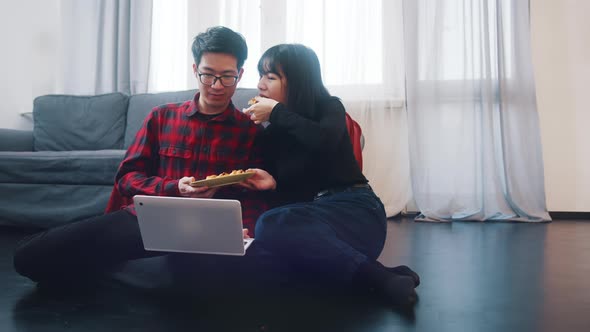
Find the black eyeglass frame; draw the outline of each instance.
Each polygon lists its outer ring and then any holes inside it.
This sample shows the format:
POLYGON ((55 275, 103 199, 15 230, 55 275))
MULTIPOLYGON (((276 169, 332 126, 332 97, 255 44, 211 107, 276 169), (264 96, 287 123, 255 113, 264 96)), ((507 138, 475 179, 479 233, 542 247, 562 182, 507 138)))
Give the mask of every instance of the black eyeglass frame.
POLYGON ((229 75, 224 75, 218 76, 211 74, 197 72, 197 76, 198 76, 201 83, 205 85, 212 86, 219 80, 224 87, 231 87, 236 85, 238 81, 239 76, 229 75), (214 80, 209 84, 203 81, 203 76, 210 77, 214 80), (233 83, 228 85, 229 84, 224 84, 223 78, 224 79, 229 79, 227 78, 231 78, 233 79, 233 83))

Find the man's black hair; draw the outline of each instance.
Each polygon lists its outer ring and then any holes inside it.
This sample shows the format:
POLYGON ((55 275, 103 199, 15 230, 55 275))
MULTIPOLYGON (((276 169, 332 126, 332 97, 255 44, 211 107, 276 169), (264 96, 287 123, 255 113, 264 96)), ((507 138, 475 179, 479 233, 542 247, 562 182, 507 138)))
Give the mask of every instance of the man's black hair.
POLYGON ((207 52, 214 53, 221 53, 233 55, 237 60, 237 65, 238 69, 242 68, 244 63, 247 58, 248 52, 246 41, 242 35, 226 27, 220 26, 216 26, 208 29, 204 32, 197 35, 194 39, 192 46, 193 57, 196 65, 198 66, 201 60, 202 55, 207 52))

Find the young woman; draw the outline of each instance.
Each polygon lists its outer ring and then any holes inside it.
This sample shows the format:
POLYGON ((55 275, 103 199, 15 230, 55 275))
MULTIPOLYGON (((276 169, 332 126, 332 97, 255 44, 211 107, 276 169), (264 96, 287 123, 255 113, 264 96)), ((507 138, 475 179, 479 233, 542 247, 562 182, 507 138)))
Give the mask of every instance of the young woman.
POLYGON ((394 304, 413 304, 417 298, 414 289, 419 283, 419 275, 405 266, 386 268, 376 260, 382 251, 386 236, 386 216, 382 202, 370 187, 355 158, 345 122, 345 108, 339 99, 330 95, 322 81, 319 61, 312 49, 296 44, 281 44, 266 50, 258 64, 260 78, 256 103, 244 111, 257 123, 268 123, 263 136, 266 143, 267 170, 255 169, 256 174, 243 185, 250 189, 273 190, 276 198, 275 207, 262 215, 257 221, 255 235, 258 246, 282 258, 298 270, 332 282, 351 282, 362 287, 374 289, 394 304))

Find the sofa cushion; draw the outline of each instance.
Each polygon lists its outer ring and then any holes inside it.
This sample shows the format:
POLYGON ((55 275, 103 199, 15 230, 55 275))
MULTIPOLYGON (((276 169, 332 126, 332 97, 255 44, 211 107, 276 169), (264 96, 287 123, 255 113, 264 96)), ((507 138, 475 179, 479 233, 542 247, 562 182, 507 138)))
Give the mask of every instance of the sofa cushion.
POLYGON ((124 140, 124 145, 125 149, 129 147, 133 141, 137 132, 141 126, 144 120, 153 108, 164 104, 182 102, 192 99, 197 91, 198 90, 187 90, 183 91, 173 92, 139 94, 130 96, 124 140))
POLYGON ((4 128, 0 128, 0 151, 33 151, 33 135, 32 131, 28 130, 17 130, 4 128))
POLYGON ((37 97, 34 101, 33 116, 34 121, 33 134, 35 151, 63 151, 86 150, 123 149, 123 140, 128 102, 128 96, 120 93, 111 93, 102 95, 92 96, 50 95, 37 97))
POLYGON ((91 185, 113 185, 117 169, 125 154, 125 150, 101 150, 97 151, 50 151, 28 152, 0 152, 0 183, 41 184, 68 184, 91 185))
POLYGON ((0 197, 10 197, 10 199, 0 199, 0 225, 12 225, 21 227, 25 226, 45 228, 49 228, 103 214, 112 189, 112 185, 71 185, 4 183, 0 183, 0 197))

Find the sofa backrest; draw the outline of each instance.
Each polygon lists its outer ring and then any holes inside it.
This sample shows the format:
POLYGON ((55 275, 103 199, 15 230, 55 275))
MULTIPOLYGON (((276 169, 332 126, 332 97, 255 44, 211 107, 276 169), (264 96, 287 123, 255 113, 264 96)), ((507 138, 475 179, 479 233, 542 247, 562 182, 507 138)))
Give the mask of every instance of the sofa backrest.
POLYGON ((125 129, 124 146, 125 150, 129 147, 147 115, 150 113, 153 108, 164 104, 181 102, 191 100, 195 94, 197 90, 187 90, 183 91, 179 91, 158 93, 152 93, 138 94, 130 96, 127 117, 127 121, 125 129))
MULTIPOLYGON (((48 95, 37 97, 34 102, 33 117, 34 121, 33 134, 33 151, 63 151, 117 149, 127 149, 131 143, 146 117, 153 108, 163 104, 183 102, 193 98, 197 90, 186 90, 170 92, 139 94, 130 96, 120 93, 112 93, 94 96, 48 95)), ((237 88, 232 101, 238 109, 246 108, 248 100, 257 94, 257 89, 237 88)))
MULTIPOLYGON (((133 141, 137 132, 143 123, 144 120, 153 108, 165 104, 183 102, 193 98, 197 90, 186 90, 181 91, 157 93, 139 94, 130 96, 129 101, 129 105, 127 115, 127 121, 125 131, 124 144, 124 148, 127 149, 133 141)), ((246 108, 248 100, 258 94, 257 89, 251 89, 237 88, 232 100, 235 106, 239 109, 246 108)))
POLYGON ((120 93, 111 93, 95 96, 47 95, 35 98, 33 110, 33 151, 61 151, 86 150, 122 149, 128 102, 128 96, 120 93))

